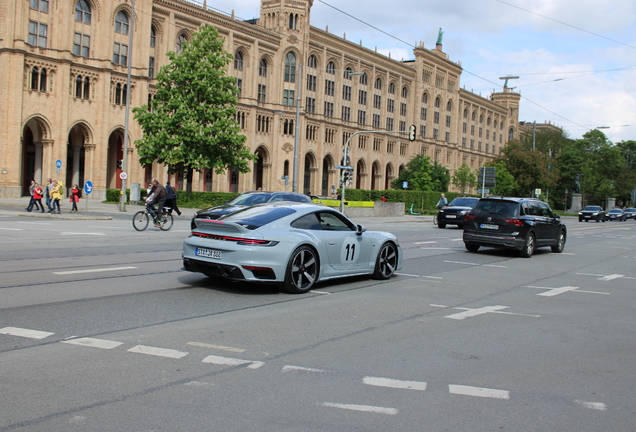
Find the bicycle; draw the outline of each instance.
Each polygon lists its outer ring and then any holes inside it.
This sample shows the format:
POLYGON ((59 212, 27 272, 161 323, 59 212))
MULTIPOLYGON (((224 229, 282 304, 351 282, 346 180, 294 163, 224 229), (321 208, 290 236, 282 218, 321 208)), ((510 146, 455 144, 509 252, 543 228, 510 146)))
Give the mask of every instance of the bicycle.
POLYGON ((155 221, 155 226, 159 228, 163 231, 169 231, 173 225, 174 221, 173 215, 168 212, 172 209, 169 207, 163 207, 160 220, 156 221, 154 217, 156 210, 152 209, 152 211, 148 205, 146 205, 145 209, 136 213, 133 218, 133 227, 138 231, 144 231, 148 227, 150 220, 155 221))

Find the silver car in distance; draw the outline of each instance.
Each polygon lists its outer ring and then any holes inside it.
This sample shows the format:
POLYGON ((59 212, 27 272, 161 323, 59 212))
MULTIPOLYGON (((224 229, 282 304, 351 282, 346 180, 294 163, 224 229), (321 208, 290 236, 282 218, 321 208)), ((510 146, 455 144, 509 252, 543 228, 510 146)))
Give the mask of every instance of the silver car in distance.
POLYGON ((189 271, 202 273, 210 277, 222 277, 227 279, 282 284, 285 291, 292 293, 305 293, 312 289, 316 282, 349 276, 370 275, 377 279, 387 279, 402 268, 402 250, 395 235, 385 232, 368 231, 363 226, 355 224, 338 211, 320 205, 292 202, 278 202, 252 206, 221 217, 215 220, 203 219, 196 220, 197 226, 183 244, 183 269, 189 271))

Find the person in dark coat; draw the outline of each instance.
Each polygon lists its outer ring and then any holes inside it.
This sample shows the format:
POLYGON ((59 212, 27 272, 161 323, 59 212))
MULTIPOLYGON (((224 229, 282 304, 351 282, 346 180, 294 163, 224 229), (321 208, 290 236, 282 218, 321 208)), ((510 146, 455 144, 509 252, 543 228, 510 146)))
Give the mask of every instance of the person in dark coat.
POLYGON ((168 181, 165 186, 167 197, 165 205, 170 208, 169 214, 173 214, 172 213, 173 208, 180 217, 182 214, 179 209, 177 203, 177 193, 171 185, 169 181, 168 181))

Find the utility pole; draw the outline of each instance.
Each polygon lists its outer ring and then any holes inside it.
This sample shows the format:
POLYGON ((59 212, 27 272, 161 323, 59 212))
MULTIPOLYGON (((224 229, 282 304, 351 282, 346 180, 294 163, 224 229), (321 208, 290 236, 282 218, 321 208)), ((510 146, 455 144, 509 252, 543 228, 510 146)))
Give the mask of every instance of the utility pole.
MULTIPOLYGON (((134 27, 135 17, 135 0, 132 0, 131 6, 132 10, 132 16, 130 22, 129 46, 128 59, 126 94, 126 108, 125 115, 124 138, 123 150, 122 169, 122 173, 127 174, 128 158, 128 154, 129 118, 130 109, 131 87, 131 73, 132 63, 134 27)), ((120 200, 120 211, 126 211, 127 175, 122 176, 120 200)))

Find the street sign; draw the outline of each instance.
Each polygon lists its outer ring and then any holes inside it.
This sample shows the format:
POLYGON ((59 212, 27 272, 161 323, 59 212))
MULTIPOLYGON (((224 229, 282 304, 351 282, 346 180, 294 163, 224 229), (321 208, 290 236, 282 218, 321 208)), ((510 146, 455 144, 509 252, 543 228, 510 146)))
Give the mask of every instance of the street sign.
POLYGON ((403 189, 407 189, 408 187, 408 182, 406 181, 404 181, 402 185, 403 189))
POLYGON ((93 185, 91 181, 86 181, 84 185, 84 189, 86 194, 91 194, 93 189, 93 185))
POLYGON ((478 181, 478 186, 483 186, 484 188, 488 187, 489 188, 494 188, 496 185, 496 167, 481 167, 479 172, 478 181))
POLYGON ((127 177, 127 173, 125 172, 121 172, 119 176, 120 176, 120 179, 125 180, 127 177))
POLYGON ((62 161, 58 159, 57 161, 56 159, 55 166, 57 169, 61 169, 62 167, 62 161))
POLYGON ((348 155, 344 157, 343 157, 341 161, 341 165, 346 166, 350 166, 351 164, 351 160, 349 156, 348 155))
POLYGON ((352 170, 355 168, 352 166, 348 166, 338 165, 334 167, 337 169, 343 169, 348 170, 352 170))

